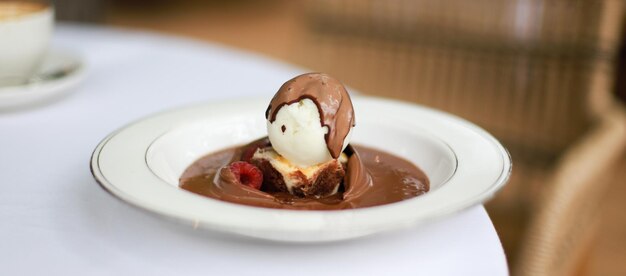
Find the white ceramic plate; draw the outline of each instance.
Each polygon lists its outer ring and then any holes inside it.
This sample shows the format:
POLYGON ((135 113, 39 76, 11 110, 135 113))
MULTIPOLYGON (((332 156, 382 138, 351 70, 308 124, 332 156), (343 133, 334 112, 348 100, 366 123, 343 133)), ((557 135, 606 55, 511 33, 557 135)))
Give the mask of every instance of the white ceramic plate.
POLYGON ((47 55, 35 76, 22 85, 0 87, 0 110, 15 109, 42 103, 59 97, 70 91, 84 78, 85 72, 85 66, 81 58, 73 53, 56 50, 51 50, 51 52, 47 55))
POLYGON ((269 99, 238 101, 207 104, 179 109, 155 115, 131 124, 106 137, 95 149, 91 162, 92 173, 101 186, 115 196, 133 205, 198 227, 272 240, 307 242, 328 241, 352 238, 415 224, 450 214, 487 200, 506 183, 511 170, 510 157, 501 144, 485 131, 468 122, 448 114, 416 105, 395 101, 356 96, 353 100, 357 121, 351 142, 385 150, 411 161, 424 170, 431 180, 431 191, 424 195, 400 202, 376 207, 335 211, 310 211, 280 210, 247 206, 206 198, 178 188, 178 179, 187 166, 206 154, 231 146, 243 144, 266 135, 264 113, 269 99))

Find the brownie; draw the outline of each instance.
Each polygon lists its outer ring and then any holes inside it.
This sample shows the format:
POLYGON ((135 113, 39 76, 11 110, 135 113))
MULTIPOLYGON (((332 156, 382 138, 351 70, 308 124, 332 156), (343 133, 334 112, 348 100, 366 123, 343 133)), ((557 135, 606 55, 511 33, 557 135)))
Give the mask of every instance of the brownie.
MULTIPOLYGON (((292 194, 299 197, 308 198, 320 198, 331 195, 336 191, 336 187, 341 184, 345 175, 345 169, 339 162, 329 162, 318 171, 314 176, 309 179, 301 172, 294 172, 290 177, 297 179, 298 184, 293 187, 292 194)), ((258 167, 263 173, 263 182, 261 190, 268 192, 288 192, 283 176, 271 164, 267 159, 252 159, 251 162, 258 167)))

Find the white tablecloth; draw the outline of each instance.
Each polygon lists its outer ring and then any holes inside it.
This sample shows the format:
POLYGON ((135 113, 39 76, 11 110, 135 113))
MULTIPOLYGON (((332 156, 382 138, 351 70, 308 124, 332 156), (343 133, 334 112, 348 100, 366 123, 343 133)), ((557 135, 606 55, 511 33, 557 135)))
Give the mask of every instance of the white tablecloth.
POLYGON ((230 236, 212 232, 190 229, 134 208, 109 195, 96 184, 89 171, 89 160, 93 149, 102 138, 122 125, 153 113, 187 104, 253 95, 272 95, 284 81, 304 70, 255 55, 213 45, 150 34, 109 29, 64 25, 57 27, 53 47, 79 52, 88 64, 88 75, 82 84, 70 95, 44 106, 0 114, 0 275, 11 275, 320 275, 328 274, 357 275, 507 275, 507 266, 499 239, 483 206, 477 206, 452 216, 428 224, 350 241, 310 245, 277 243, 230 236))

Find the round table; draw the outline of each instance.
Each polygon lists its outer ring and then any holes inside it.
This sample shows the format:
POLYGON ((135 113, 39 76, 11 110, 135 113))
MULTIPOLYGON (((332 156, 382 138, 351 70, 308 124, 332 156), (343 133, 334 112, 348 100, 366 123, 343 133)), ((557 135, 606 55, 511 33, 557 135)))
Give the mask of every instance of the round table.
POLYGON ((476 206, 454 215, 427 224, 348 241, 318 244, 293 244, 262 241, 189 228, 132 207, 109 195, 96 184, 89 171, 90 156, 97 143, 111 132, 128 123, 156 112, 189 104, 255 95, 265 95, 269 99, 283 82, 306 70, 257 55, 215 45, 148 33, 107 28, 70 25, 59 25, 56 30, 52 47, 81 53, 87 64, 87 76, 73 93, 48 104, 0 114, 0 172, 2 187, 0 197, 0 272, 7 275, 41 274, 92 275, 271 275, 281 274, 314 275, 336 274, 353 275, 507 275, 508 271, 501 243, 483 206, 476 206))

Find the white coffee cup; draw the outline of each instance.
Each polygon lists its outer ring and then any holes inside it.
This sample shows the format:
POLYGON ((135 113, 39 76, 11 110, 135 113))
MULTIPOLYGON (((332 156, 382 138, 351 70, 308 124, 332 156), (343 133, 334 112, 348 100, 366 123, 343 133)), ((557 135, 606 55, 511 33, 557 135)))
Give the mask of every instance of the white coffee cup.
POLYGON ((6 86, 23 84, 35 74, 47 51, 53 25, 54 12, 52 7, 48 4, 42 2, 30 1, 0 1, 0 86, 6 86))

